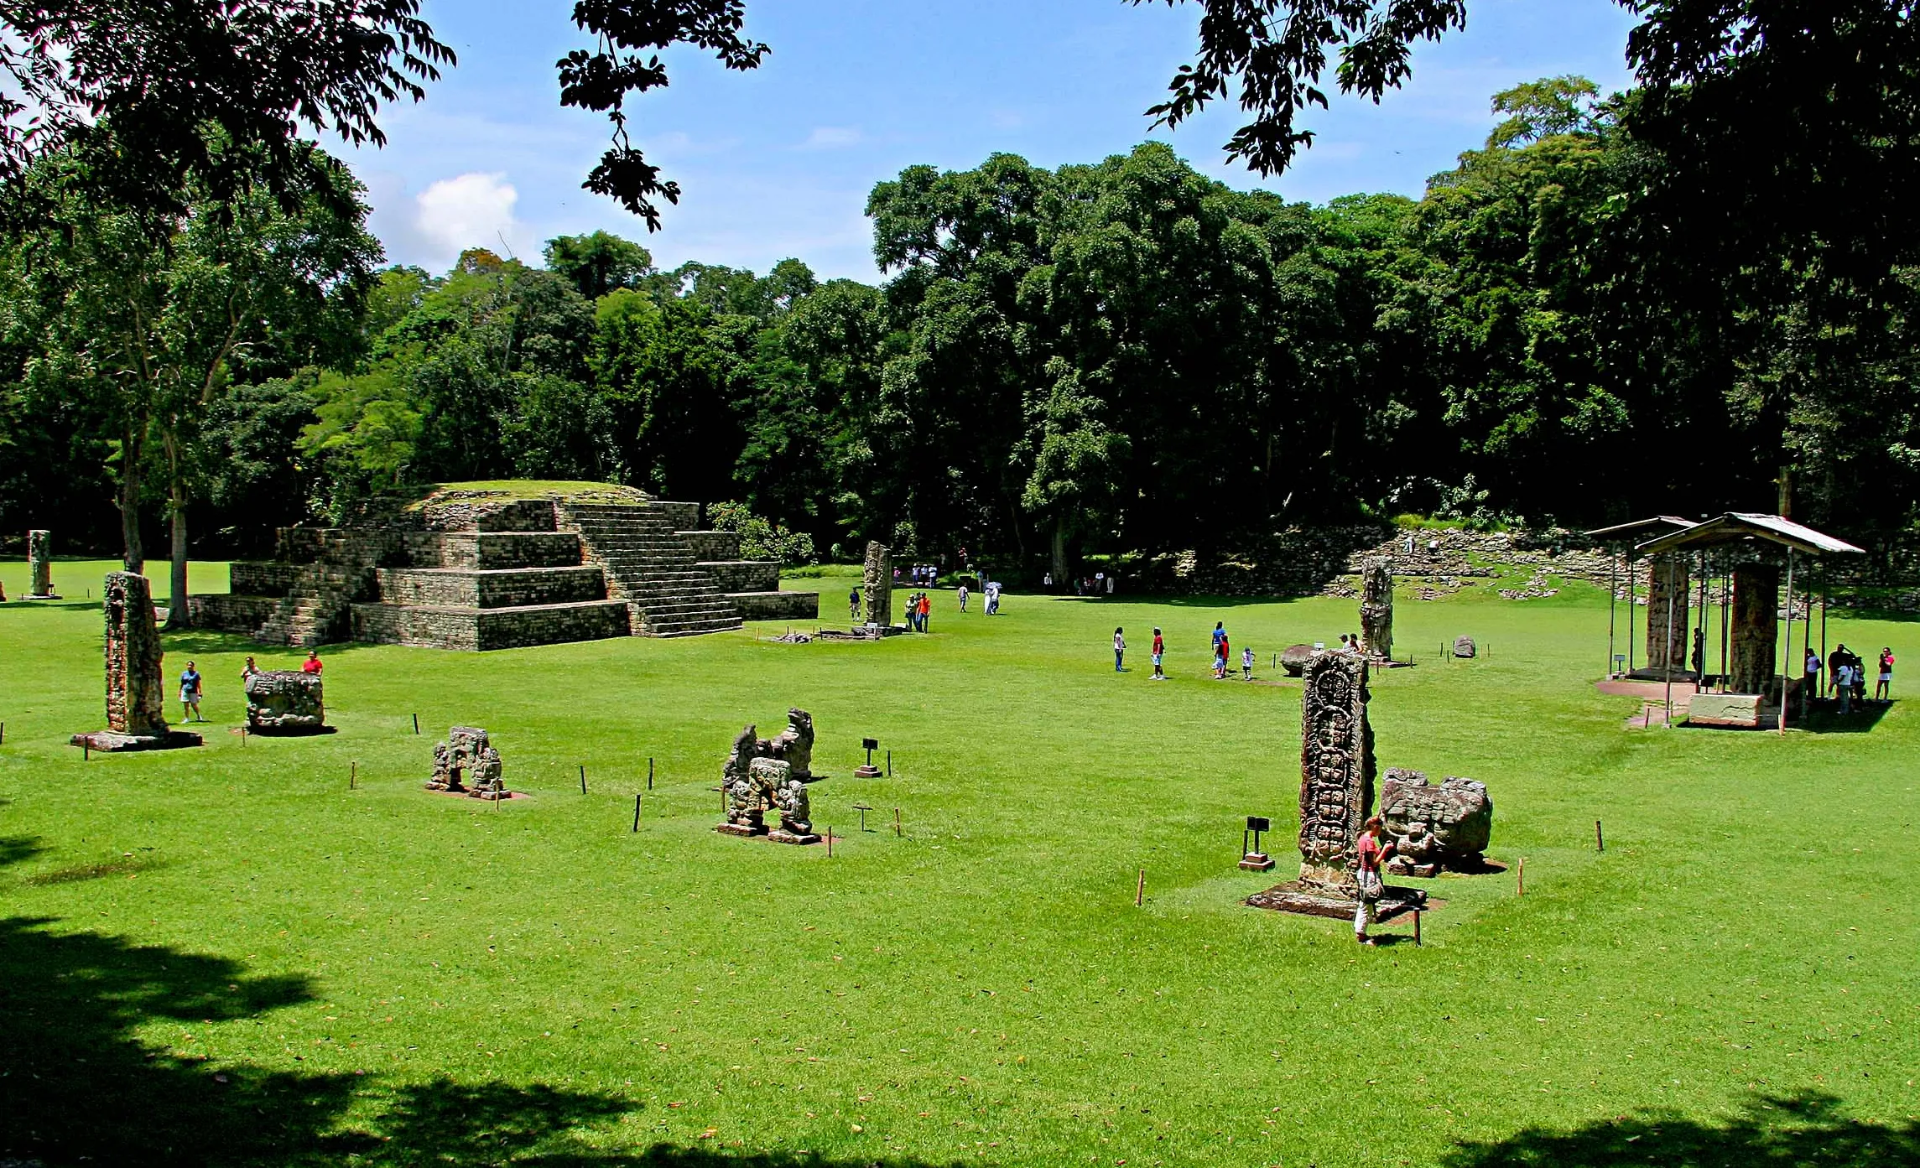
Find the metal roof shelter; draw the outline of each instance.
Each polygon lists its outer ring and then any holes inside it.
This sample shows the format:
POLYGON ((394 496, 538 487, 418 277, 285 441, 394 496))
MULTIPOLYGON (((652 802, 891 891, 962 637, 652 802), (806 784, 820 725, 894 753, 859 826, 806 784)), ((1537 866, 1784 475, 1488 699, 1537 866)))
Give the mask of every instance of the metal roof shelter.
MULTIPOLYGON (((1637 544, 1632 550, 1640 555, 1664 557, 1670 567, 1687 552, 1699 552, 1704 565, 1708 553, 1717 550, 1764 552, 1768 546, 1786 549, 1785 660, 1780 676, 1778 728, 1784 734, 1791 678, 1801 676, 1803 705, 1808 698, 1805 671, 1796 669, 1793 649, 1794 577, 1797 555, 1818 559, 1834 555, 1865 555, 1865 550, 1780 515, 1732 512, 1661 534, 1637 544)), ((1741 588, 1756 587, 1766 618, 1765 626, 1740 625, 1729 630, 1723 593, 1722 618, 1722 657, 1725 662, 1730 634, 1735 646, 1735 674, 1740 674, 1741 641, 1751 638, 1771 649, 1778 603, 1772 567, 1750 585, 1739 583, 1746 568, 1732 567, 1736 596, 1741 588)), ((1811 605, 1803 639, 1803 653, 1811 654, 1811 605)), ((1753 687, 1751 677, 1742 677, 1749 685, 1734 691, 1745 694, 1753 687)), ((1724 690, 1728 680, 1724 666, 1720 682, 1724 690)), ((1823 651, 1825 605, 1822 601, 1823 651)), ((1770 684, 1757 687, 1770 693, 1770 684)))
MULTIPOLYGON (((1612 676, 1636 674, 1635 608, 1637 604, 1638 588, 1633 566, 1637 544, 1695 526, 1697 521, 1674 515, 1658 515, 1583 532, 1596 543, 1614 549, 1615 557, 1610 572, 1609 632, 1607 654, 1607 674, 1612 676), (1616 655, 1619 577, 1627 576, 1628 589, 1626 653, 1616 655)), ((1667 649, 1653 629, 1651 612, 1646 634, 1648 666, 1652 666, 1656 655, 1667 649)), ((1671 672, 1672 662, 1663 658, 1660 675, 1671 672)), ((1649 592, 1660 582, 1650 575, 1649 592)))
POLYGON ((1646 538, 1663 534, 1672 530, 1689 528, 1695 525, 1696 521, 1677 516, 1662 515, 1597 529, 1587 530, 1584 534, 1603 543, 1614 544, 1624 542, 1637 543, 1646 538))

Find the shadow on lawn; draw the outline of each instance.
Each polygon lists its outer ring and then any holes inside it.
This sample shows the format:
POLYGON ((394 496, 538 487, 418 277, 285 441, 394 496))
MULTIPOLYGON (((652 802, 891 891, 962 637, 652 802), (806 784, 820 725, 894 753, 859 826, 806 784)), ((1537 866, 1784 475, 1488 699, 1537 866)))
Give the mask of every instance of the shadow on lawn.
POLYGON ((1564 1165, 1622 1168, 1652 1164, 1710 1168, 1821 1168, 1870 1164, 1893 1168, 1920 1166, 1920 1122, 1880 1126, 1843 1117, 1840 1099, 1825 1094, 1803 1093, 1788 1097, 1760 1096, 1750 1099, 1740 1115, 1719 1125, 1670 1114, 1646 1113, 1567 1131, 1525 1130, 1498 1142, 1462 1144, 1442 1160, 1443 1168, 1529 1168, 1564 1165))
MULTIPOLYGON (((264 1026, 271 1011, 316 1001, 317 987, 303 976, 250 977, 238 962, 93 932, 60 932, 52 918, 17 916, 0 922, 0 1163, 187 1165, 336 1165, 347 1160, 370 1165, 476 1166, 512 1163, 557 1168, 600 1166, 835 1168, 835 1163, 807 1155, 735 1155, 667 1145, 612 1151, 593 1148, 581 1134, 644 1106, 624 1098, 533 1085, 463 1084, 447 1079, 391 1085, 372 1075, 269 1070, 220 1059, 220 1038, 201 1029, 207 1023, 254 1019, 264 1026), (140 1040, 136 1030, 156 1022, 177 1024, 181 1032, 160 1038, 172 1048, 140 1040)), ((42 850, 31 838, 0 838, 0 866, 26 861, 42 850)), ((915 1168, 914 1161, 859 1161, 915 1168)))

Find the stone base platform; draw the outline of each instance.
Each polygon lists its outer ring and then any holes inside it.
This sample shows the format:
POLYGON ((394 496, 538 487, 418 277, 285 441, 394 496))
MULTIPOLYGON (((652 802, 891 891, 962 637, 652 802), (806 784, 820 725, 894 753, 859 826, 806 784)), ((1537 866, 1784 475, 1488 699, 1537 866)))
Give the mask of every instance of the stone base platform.
POLYGON ((1275 862, 1268 854, 1254 852, 1245 854, 1238 865, 1242 870, 1257 871, 1266 871, 1271 869, 1275 866, 1275 862))
POLYGON ((754 837, 765 836, 769 834, 768 830, 764 825, 758 826, 752 826, 729 823, 723 823, 713 827, 717 833, 740 837, 754 837))
MULTIPOLYGON (((1718 694, 1709 692, 1691 695, 1686 713, 1685 725, 1718 728, 1756 729, 1777 727, 1779 718, 1779 704, 1762 695, 1718 694)), ((1798 720, 1790 716, 1789 722, 1798 720)))
MULTIPOLYGON (((1270 910, 1351 921, 1359 906, 1355 899, 1302 885, 1299 881, 1289 881, 1247 898, 1246 905, 1270 910)), ((1408 911, 1424 909, 1427 905, 1427 893, 1423 890, 1388 885, 1376 905, 1376 921, 1386 921, 1408 911)))
POLYGON ((351 605, 354 640, 369 643, 477 651, 629 636, 629 608, 623 600, 594 601, 505 608, 407 606, 378 603, 358 603, 351 605))
POLYGON ((767 833, 766 838, 772 842, 796 845, 809 845, 819 843, 822 837, 816 834, 810 833, 803 834, 790 832, 783 829, 775 829, 767 833))
POLYGON ((29 593, 15 598, 18 600, 58 600, 65 599, 61 594, 35 594, 29 593))
POLYGON ((868 763, 855 767, 852 773, 853 777, 870 779, 882 777, 883 771, 879 768, 868 763))
POLYGON ((848 630, 830 629, 818 629, 817 636, 822 640, 833 640, 877 641, 885 637, 903 635, 908 631, 902 626, 891 626, 884 628, 859 626, 848 630))
POLYGON ((726 593, 726 599, 736 607, 745 621, 778 620, 813 621, 819 618, 820 598, 817 592, 762 591, 758 592, 726 593))
POLYGON ((203 740, 200 734, 170 729, 164 735, 131 735, 110 731, 76 734, 71 737, 70 744, 101 752, 122 752, 176 749, 202 746, 203 740))

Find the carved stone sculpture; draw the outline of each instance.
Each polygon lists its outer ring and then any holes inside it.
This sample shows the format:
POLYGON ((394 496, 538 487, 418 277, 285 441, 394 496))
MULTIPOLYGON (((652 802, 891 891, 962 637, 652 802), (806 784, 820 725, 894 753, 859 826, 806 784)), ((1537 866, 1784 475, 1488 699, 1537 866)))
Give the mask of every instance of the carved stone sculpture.
POLYGON ((45 530, 29 530, 27 541, 27 548, 30 580, 27 599, 60 599, 52 591, 50 571, 51 562, 50 547, 50 533, 45 530))
POLYGON ((1691 576, 1685 554, 1672 553, 1654 558, 1649 562, 1649 583, 1645 625, 1645 671, 1664 677, 1670 672, 1677 677, 1688 672, 1689 629, 1691 576), (1673 624, 1669 630, 1669 616, 1673 624))
POLYGON ((1477 645, 1473 638, 1464 635, 1457 638, 1453 647, 1453 653, 1456 658, 1475 658, 1477 654, 1477 645))
POLYGON ((1287 675, 1293 677, 1302 677, 1306 665, 1317 651, 1310 644, 1296 644, 1283 651, 1280 657, 1281 666, 1287 675))
POLYGON ((320 675, 294 671, 264 671, 248 676, 244 685, 249 730, 258 733, 311 733, 324 728, 323 686, 320 675))
POLYGON ((1367 560, 1362 573, 1363 589, 1359 613, 1363 651, 1370 659, 1383 662, 1392 659, 1393 577, 1391 560, 1385 557, 1374 557, 1367 560))
POLYGON ((892 626, 892 605, 891 601, 892 573, 889 549, 876 541, 868 544, 864 569, 863 596, 865 623, 883 630, 892 626))
POLYGON ((1372 734, 1367 717, 1367 666, 1364 658, 1338 653, 1319 653, 1305 666, 1304 677, 1299 849, 1302 856, 1300 884, 1351 897, 1358 889, 1354 873, 1356 840, 1373 803, 1375 775, 1372 734))
POLYGON ((1381 792, 1380 813, 1387 836, 1396 846, 1387 870, 1398 875, 1432 877, 1445 870, 1472 871, 1482 867, 1493 825, 1493 806, 1483 783, 1460 777, 1448 777, 1436 787, 1422 772, 1395 768, 1387 770, 1381 792))
POLYGON ((491 745, 487 731, 480 727, 450 727, 448 739, 436 745, 434 751, 434 774, 426 785, 427 789, 465 794, 475 798, 497 800, 511 797, 502 779, 503 764, 498 752, 491 745))
POLYGON ((169 729, 164 714, 163 654, 155 621, 148 579, 136 573, 107 572, 103 589, 107 731, 99 733, 73 735, 72 744, 104 751, 141 750, 201 745, 200 735, 169 729))
POLYGON ((820 838, 811 831, 810 802, 805 786, 818 779, 809 770, 815 729, 809 713, 796 707, 788 711, 789 726, 773 740, 758 739, 756 726, 747 725, 737 737, 723 767, 722 789, 725 794, 726 820, 714 829, 724 834, 743 836, 765 835, 774 842, 801 844, 817 843, 820 838), (779 826, 769 831, 764 819, 769 811, 779 812, 779 826))
POLYGON ((1757 562, 1737 565, 1733 571, 1733 602, 1729 690, 1735 694, 1777 696, 1776 669, 1780 662, 1776 651, 1778 643, 1780 571, 1775 565, 1757 562))

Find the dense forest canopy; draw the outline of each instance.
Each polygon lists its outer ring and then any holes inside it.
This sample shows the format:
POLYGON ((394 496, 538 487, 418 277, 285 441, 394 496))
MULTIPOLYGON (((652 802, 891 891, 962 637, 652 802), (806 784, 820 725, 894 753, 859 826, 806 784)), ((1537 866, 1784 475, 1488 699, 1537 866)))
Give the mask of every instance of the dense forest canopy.
POLYGON ((663 272, 643 245, 602 232, 550 240, 541 267, 470 249, 448 273, 374 267, 361 189, 316 151, 307 173, 333 176, 294 199, 186 183, 170 203, 120 207, 85 182, 85 152, 49 154, 20 177, 65 219, 14 227, 0 305, 0 532, 53 526, 68 543, 138 548, 140 526, 167 518, 208 552, 260 549, 276 524, 341 517, 365 497, 434 481, 511 477, 609 479, 680 499, 740 502, 775 534, 832 556, 879 537, 932 559, 963 546, 1014 571, 1062 570, 1087 552, 1208 548, 1284 527, 1423 513, 1477 521, 1588 526, 1645 512, 1767 508, 1790 469, 1800 517, 1862 539, 1912 528, 1920 495, 1920 427, 1912 384, 1916 239, 1877 181, 1838 181, 1891 151, 1897 112, 1825 122, 1830 139, 1805 160, 1847 214, 1828 218, 1800 168, 1771 178, 1787 203, 1742 186, 1717 210, 1700 202, 1700 174, 1717 167, 1760 185, 1752 154, 1727 158, 1694 120, 1713 85, 1759 85, 1738 63, 1694 87, 1603 96, 1585 78, 1544 78, 1495 95, 1496 129, 1416 199, 1360 194, 1313 207, 1206 179, 1157 142, 1100 162, 1045 169, 1003 154, 961 173, 914 166, 875 186, 867 203, 882 284, 820 279, 798 258, 762 274, 694 262, 663 272), (172 381, 135 378, 133 321, 171 320, 172 381), (215 294, 262 306, 207 334, 204 307, 215 294), (115 497, 135 520, 116 538, 115 497), (81 245, 118 262, 79 263, 81 245))

